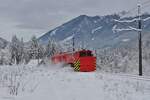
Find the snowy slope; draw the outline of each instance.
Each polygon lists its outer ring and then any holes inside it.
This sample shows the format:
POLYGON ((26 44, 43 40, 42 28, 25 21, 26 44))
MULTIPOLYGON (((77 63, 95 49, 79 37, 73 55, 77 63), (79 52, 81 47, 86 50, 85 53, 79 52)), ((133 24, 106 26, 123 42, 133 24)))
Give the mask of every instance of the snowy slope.
POLYGON ((110 74, 102 73, 100 71, 88 73, 74 72, 71 67, 67 66, 56 65, 52 65, 37 67, 32 67, 32 62, 31 64, 27 66, 30 66, 30 70, 26 70, 28 72, 24 77, 25 84, 23 88, 21 87, 19 88, 19 92, 18 96, 13 96, 5 95, 0 92, 0 100, 30 100, 149 100, 150 96, 150 78, 145 76, 146 77, 139 77, 135 75, 114 74, 110 74))
MULTIPOLYGON (((75 39, 75 46, 78 47, 82 44, 87 45, 87 47, 92 48, 90 47, 95 48, 114 47, 119 46, 121 43, 124 47, 124 45, 130 45, 132 48, 132 45, 131 44, 136 41, 137 37, 137 31, 136 33, 137 23, 137 17, 125 17, 121 19, 120 20, 121 17, 120 16, 116 14, 116 15, 97 16, 92 16, 82 15, 75 18, 66 23, 65 23, 50 31, 45 34, 41 37, 39 39, 41 43, 45 44, 47 43, 49 38, 52 38, 56 40, 57 41, 62 41, 74 35, 75 39), (125 39, 127 38, 132 41, 125 43, 122 41, 125 39)), ((142 20, 143 27, 142 25, 143 31, 143 35, 148 34, 150 30, 150 14, 146 14, 142 15, 143 22, 142 20)))

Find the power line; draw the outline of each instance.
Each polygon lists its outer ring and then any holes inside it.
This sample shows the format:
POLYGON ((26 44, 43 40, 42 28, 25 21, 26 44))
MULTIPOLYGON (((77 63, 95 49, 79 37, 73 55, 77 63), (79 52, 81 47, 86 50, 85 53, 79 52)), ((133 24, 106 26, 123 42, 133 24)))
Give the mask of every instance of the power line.
MULTIPOLYGON (((139 76, 142 76, 143 75, 142 68, 142 20, 141 15, 142 17, 141 10, 141 6, 142 5, 138 4, 138 30, 139 28, 138 32, 138 36, 139 48, 139 76)), ((150 2, 150 1, 149 0, 149 2, 150 2)))
MULTIPOLYGON (((120 16, 120 17, 116 22, 117 25, 119 21, 120 23, 122 19, 127 16, 127 15, 132 13, 132 11, 137 12, 138 12, 139 8, 138 10, 137 7, 138 6, 134 7, 126 12, 124 15, 120 16)), ((146 1, 140 4, 137 5, 141 7, 140 8, 141 11, 141 8, 145 8, 149 6, 150 4, 150 0, 146 1), (142 5, 143 5, 143 6, 142 7, 142 5), (145 6, 144 7, 144 5, 145 5, 145 6)), ((142 21, 142 13, 140 12, 141 15, 140 16, 142 21)), ((137 17, 140 15, 135 15, 137 17)), ((136 31, 138 30, 137 28, 136 31)), ((137 18, 136 20, 138 20, 137 18)), ((122 24, 124 24, 123 22, 122 24)))

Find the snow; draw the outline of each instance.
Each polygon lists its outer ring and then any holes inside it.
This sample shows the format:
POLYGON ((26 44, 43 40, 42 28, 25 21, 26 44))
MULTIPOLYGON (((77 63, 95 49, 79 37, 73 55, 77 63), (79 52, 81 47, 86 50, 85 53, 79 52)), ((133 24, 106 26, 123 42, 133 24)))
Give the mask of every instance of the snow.
POLYGON ((113 19, 117 22, 124 23, 130 23, 138 20, 139 19, 135 18, 131 20, 121 20, 113 19))
POLYGON ((142 29, 139 29, 129 26, 129 28, 135 31, 142 31, 142 29))
POLYGON ((132 31, 134 29, 129 27, 130 28, 117 28, 117 25, 114 25, 112 29, 113 33, 124 31, 132 31))
MULTIPOLYGON (((82 72, 74 72, 72 68, 69 66, 64 66, 61 64, 57 65, 53 65, 51 64, 39 66, 37 68, 36 62, 37 61, 32 61, 30 64, 25 67, 27 69, 19 69, 22 70, 26 73, 21 75, 23 76, 20 83, 25 84, 20 86, 18 95, 16 96, 12 96, 4 94, 4 90, 5 91, 5 93, 7 88, 1 88, 0 86, 0 100, 31 100, 42 100, 40 99, 47 100, 136 100, 149 100, 150 96, 150 78, 145 76, 144 77, 140 77, 136 75, 115 74, 111 74, 102 72, 99 71, 86 73, 82 72), (32 65, 36 65, 36 66, 32 67, 28 67, 32 65)), ((11 70, 7 70, 7 71, 11 71, 13 66, 3 66, 4 69, 8 69, 11 68, 11 70)), ((17 66, 14 68, 20 68, 22 65, 17 66)))
MULTIPOLYGON (((114 19, 114 21, 122 23, 129 23, 139 20, 138 18, 135 18, 131 20, 120 20, 114 19)), ((150 17, 148 17, 144 19, 142 20, 145 21, 150 20, 150 17)))
POLYGON ((59 29, 56 29, 52 31, 50 35, 53 36, 57 33, 55 32, 59 29))
POLYGON ((144 19, 142 20, 145 21, 150 20, 150 17, 148 17, 144 19))
POLYGON ((128 28, 119 28, 113 27, 112 31, 113 29, 113 32, 117 32, 126 31, 132 31, 134 29, 128 28))
POLYGON ((95 23, 97 23, 96 19, 94 22, 95 23))
POLYGON ((72 38, 73 40, 74 34, 66 38, 62 41, 60 42, 63 43, 67 41, 70 41, 72 38))
POLYGON ((112 29, 113 33, 116 33, 116 29, 117 25, 114 25, 112 29))
POLYGON ((130 41, 130 39, 124 39, 121 41, 126 42, 130 41))
POLYGON ((91 39, 92 41, 96 39, 94 38, 91 39))
POLYGON ((141 31, 143 30, 139 29, 129 26, 128 28, 117 28, 117 25, 114 25, 112 29, 113 33, 124 31, 141 31))
POLYGON ((93 34, 97 31, 103 28, 102 27, 101 25, 100 27, 98 27, 92 30, 92 34, 93 34))

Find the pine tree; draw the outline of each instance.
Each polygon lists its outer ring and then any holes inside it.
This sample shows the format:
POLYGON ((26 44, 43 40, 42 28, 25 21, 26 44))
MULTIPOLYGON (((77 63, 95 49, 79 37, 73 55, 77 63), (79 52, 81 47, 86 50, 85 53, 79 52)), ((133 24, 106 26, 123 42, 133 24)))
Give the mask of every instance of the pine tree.
POLYGON ((49 39, 49 41, 46 47, 45 54, 44 53, 45 57, 49 57, 55 54, 57 51, 58 50, 57 47, 56 43, 53 41, 55 40, 49 39))
POLYGON ((31 59, 37 59, 38 55, 38 42, 36 37, 34 35, 31 40, 30 49, 30 51, 29 49, 31 59))
POLYGON ((16 36, 16 35, 12 37, 12 42, 10 47, 11 57, 11 63, 14 64, 19 64, 21 61, 22 54, 22 50, 20 49, 22 49, 22 45, 20 41, 16 36))

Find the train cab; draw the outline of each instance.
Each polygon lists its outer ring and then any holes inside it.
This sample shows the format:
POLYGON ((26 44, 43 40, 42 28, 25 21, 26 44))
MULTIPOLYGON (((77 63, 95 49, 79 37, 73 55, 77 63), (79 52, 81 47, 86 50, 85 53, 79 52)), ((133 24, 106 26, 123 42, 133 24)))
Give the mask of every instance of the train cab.
POLYGON ((77 71, 86 72, 95 71, 96 69, 96 57, 94 57, 94 54, 93 56, 92 51, 88 50, 82 50, 78 52, 79 57, 75 59, 74 64, 74 70, 77 71))
POLYGON ((79 50, 81 51, 70 52, 66 52, 59 54, 57 54, 51 57, 52 62, 56 64, 59 63, 64 62, 62 63, 70 64, 71 64, 71 65, 74 69, 74 71, 83 72, 88 72, 95 71, 96 69, 96 58, 92 53, 92 51, 88 50, 79 50))

